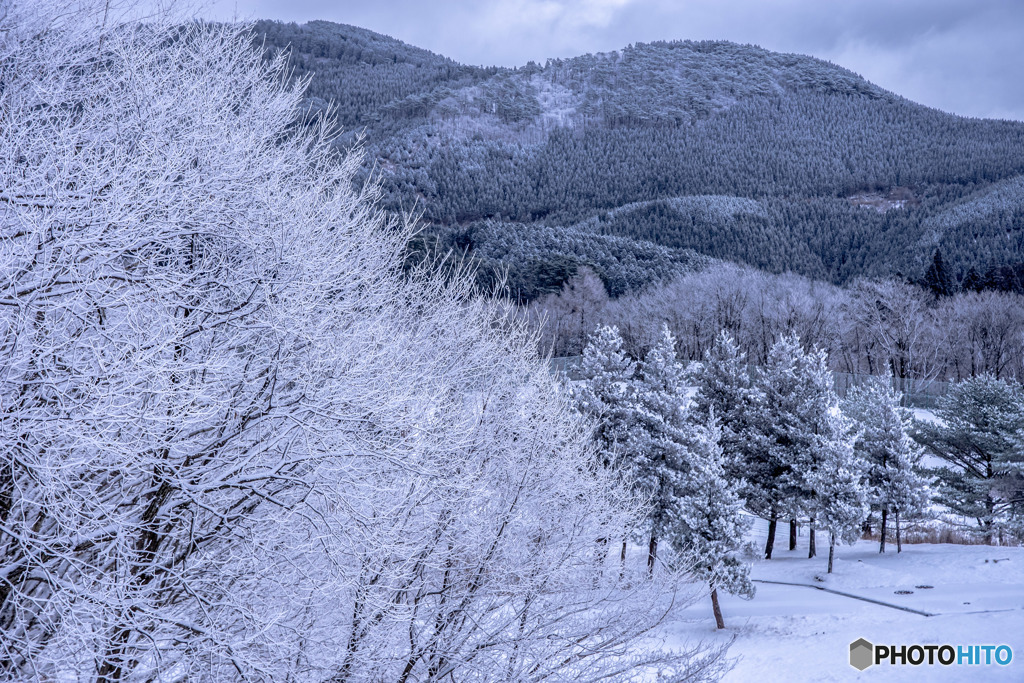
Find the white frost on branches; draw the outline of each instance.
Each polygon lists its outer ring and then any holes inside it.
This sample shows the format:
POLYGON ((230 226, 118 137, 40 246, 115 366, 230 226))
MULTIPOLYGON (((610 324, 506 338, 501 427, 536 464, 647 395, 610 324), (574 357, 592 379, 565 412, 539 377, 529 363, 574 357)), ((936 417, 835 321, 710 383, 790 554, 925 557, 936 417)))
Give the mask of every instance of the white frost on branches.
POLYGON ((713 677, 720 666, 715 651, 668 652, 632 648, 671 608, 672 574, 650 581, 601 570, 596 539, 620 537, 646 514, 595 464, 586 426, 563 402, 525 332, 500 304, 473 298, 467 277, 402 276, 399 264, 410 230, 374 210, 375 185, 352 191, 359 154, 340 155, 332 148, 330 120, 299 123, 301 88, 287 85, 281 59, 267 63, 241 27, 116 21, 104 3, 14 5, 0 23, 0 677, 11 679, 176 680, 619 680, 653 669, 681 681, 713 677))

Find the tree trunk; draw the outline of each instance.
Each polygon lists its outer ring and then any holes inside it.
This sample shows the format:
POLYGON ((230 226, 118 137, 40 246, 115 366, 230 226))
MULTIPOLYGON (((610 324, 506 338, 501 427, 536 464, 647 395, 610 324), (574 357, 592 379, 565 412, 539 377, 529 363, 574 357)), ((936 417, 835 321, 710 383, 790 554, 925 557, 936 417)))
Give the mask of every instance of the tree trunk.
POLYGON ((811 517, 809 524, 809 550, 808 559, 816 557, 816 539, 814 522, 815 520, 811 517))
POLYGON ((717 590, 712 584, 711 597, 713 610, 716 622, 717 629, 725 629, 724 620, 721 611, 718 598, 717 590))
POLYGON ((789 525, 789 550, 792 551, 796 549, 797 541, 797 522, 795 518, 791 518, 789 525))
POLYGON ((624 570, 626 558, 627 544, 627 540, 624 539, 621 546, 620 555, 620 580, 624 575, 624 570))
POLYGON ((656 534, 652 532, 649 543, 648 568, 649 576, 653 577, 655 563, 657 556, 657 552, 658 540, 656 534))
POLYGON ((835 536, 834 532, 830 532, 830 541, 828 561, 828 568, 827 573, 831 574, 833 570, 834 551, 835 543, 835 536))
POLYGON ((887 507, 883 507, 881 516, 880 537, 880 546, 879 553, 884 553, 885 551, 886 536, 887 530, 887 519, 888 511, 887 507))
POLYGON ((765 559, 771 559, 773 550, 778 518, 777 514, 773 510, 769 522, 768 535, 766 543, 765 554, 765 559))
POLYGON ((895 525, 896 529, 897 551, 898 555, 902 550, 901 535, 899 510, 897 509, 893 512, 895 512, 895 525))

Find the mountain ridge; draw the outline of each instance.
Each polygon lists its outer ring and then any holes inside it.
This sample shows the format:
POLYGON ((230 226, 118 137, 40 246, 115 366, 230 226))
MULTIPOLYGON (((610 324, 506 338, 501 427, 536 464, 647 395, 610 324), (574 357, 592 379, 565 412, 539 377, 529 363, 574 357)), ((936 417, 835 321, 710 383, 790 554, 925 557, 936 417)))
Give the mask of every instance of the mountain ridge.
MULTIPOLYGON (((342 124, 350 129, 343 145, 365 131, 367 152, 385 187, 385 207, 397 211, 417 205, 437 249, 450 249, 468 256, 495 252, 466 235, 494 239, 498 231, 474 229, 480 221, 561 230, 569 242, 597 244, 581 234, 617 236, 637 243, 636 253, 618 243, 618 265, 630 264, 627 292, 664 276, 660 265, 647 274, 631 264, 649 244, 742 262, 773 272, 792 271, 841 284, 859 276, 918 275, 939 248, 958 275, 1024 260, 1024 123, 963 117, 916 104, 828 61, 724 41, 662 41, 513 68, 468 66, 366 29, 318 21, 302 26, 259 21, 255 31, 271 52, 289 47, 297 75, 312 74, 308 95, 314 110, 334 100, 342 124), (708 196, 731 197, 726 203, 758 202, 759 211, 735 213, 700 209, 708 196)), ((593 266, 611 292, 623 291, 621 277, 614 287, 606 256, 545 255, 538 243, 536 254, 517 247, 522 262, 487 263, 486 268, 511 267, 525 275, 516 296, 526 300, 560 284, 546 275, 531 284, 529 262, 537 273, 559 271, 570 277, 578 266, 593 266)))

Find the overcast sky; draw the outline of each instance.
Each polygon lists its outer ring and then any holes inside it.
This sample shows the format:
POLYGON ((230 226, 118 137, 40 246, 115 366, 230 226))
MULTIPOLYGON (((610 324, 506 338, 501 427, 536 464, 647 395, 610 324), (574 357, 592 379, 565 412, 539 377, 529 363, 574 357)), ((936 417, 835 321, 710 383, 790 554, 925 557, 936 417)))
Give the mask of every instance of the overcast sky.
POLYGON ((771 50, 815 55, 847 67, 877 84, 920 103, 968 116, 1024 119, 1024 0, 678 0, 217 0, 204 13, 213 18, 267 18, 299 22, 320 19, 357 25, 377 31, 469 64, 515 66, 535 61, 617 49, 634 42, 680 39, 722 39, 756 44, 771 50))

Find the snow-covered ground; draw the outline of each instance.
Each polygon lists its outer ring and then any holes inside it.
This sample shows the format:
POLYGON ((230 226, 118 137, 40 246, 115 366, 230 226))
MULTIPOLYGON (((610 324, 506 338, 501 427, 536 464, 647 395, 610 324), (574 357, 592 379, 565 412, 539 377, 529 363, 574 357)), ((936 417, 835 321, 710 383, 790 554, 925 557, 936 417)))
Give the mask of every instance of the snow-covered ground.
POLYGON ((780 524, 773 560, 755 562, 752 572, 753 579, 816 585, 936 615, 925 616, 805 587, 757 583, 757 595, 751 602, 723 595, 722 606, 727 628, 716 633, 709 598, 687 608, 682 619, 665 626, 666 644, 688 641, 726 642, 736 636, 729 655, 739 659, 724 681, 853 681, 857 680, 968 681, 1024 681, 1024 548, 951 545, 904 545, 903 553, 896 555, 894 546, 879 556, 877 543, 863 540, 852 546, 838 546, 833 575, 826 574, 828 546, 824 533, 818 536, 818 557, 807 560, 807 535, 800 537, 797 551, 788 551, 788 529, 780 524), (860 672, 849 665, 849 645, 860 637, 877 644, 907 645, 918 644, 1005 644, 1013 647, 1013 661, 1009 666, 897 666, 879 665, 860 672))

